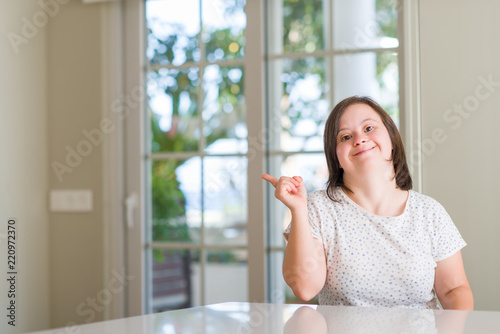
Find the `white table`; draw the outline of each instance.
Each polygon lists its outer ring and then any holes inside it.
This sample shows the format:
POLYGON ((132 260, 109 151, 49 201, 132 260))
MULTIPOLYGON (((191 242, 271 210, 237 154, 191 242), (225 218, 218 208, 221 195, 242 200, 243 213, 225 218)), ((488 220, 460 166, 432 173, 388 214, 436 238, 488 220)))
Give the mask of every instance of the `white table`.
POLYGON ((399 333, 469 333, 473 334, 490 333, 500 333, 500 312, 476 311, 418 310, 305 305, 245 303, 223 303, 206 306, 89 324, 35 333, 54 334, 72 333, 76 334, 147 333, 178 334, 221 334, 225 333, 238 334, 296 334, 300 333, 313 334, 354 333, 382 333, 386 334, 399 333))

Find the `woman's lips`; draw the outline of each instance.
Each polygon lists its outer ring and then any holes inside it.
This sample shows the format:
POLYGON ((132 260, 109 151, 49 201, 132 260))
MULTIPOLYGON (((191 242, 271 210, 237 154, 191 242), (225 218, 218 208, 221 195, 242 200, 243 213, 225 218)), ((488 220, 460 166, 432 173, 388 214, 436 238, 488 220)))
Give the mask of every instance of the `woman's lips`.
POLYGON ((364 152, 366 152, 371 150, 375 148, 375 146, 358 152, 357 153, 353 155, 356 156, 366 153, 364 152))

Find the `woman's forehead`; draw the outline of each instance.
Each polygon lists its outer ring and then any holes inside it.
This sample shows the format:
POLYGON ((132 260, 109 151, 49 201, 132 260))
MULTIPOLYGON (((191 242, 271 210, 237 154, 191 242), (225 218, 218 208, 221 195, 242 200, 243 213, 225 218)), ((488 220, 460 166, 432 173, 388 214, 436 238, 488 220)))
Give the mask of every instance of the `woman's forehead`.
POLYGON ((366 104, 357 103, 349 106, 345 109, 341 116, 339 120, 339 129, 343 129, 343 125, 347 125, 351 123, 361 123, 366 120, 370 120, 381 121, 380 115, 370 106, 366 104))

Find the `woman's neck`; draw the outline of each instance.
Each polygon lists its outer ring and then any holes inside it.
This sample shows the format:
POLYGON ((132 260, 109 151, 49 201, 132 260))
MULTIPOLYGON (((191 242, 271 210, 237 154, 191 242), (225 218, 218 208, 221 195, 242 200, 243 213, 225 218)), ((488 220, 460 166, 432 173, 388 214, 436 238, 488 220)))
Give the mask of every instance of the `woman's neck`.
POLYGON ((361 177, 350 178, 348 175, 344 175, 344 184, 353 192, 345 191, 346 195, 356 203, 371 213, 382 216, 397 216, 403 213, 409 193, 400 189, 396 184, 394 173, 390 174, 382 175, 379 172, 378 175, 365 175, 361 177))

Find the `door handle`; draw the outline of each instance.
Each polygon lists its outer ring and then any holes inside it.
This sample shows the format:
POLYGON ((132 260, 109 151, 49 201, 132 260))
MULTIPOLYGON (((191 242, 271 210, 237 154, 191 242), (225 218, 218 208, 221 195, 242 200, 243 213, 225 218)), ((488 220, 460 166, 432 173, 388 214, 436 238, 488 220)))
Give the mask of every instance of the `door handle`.
POLYGON ((134 209, 136 208, 137 204, 137 195, 134 193, 130 193, 125 200, 126 214, 126 222, 129 229, 132 229, 134 226, 134 219, 133 214, 134 216, 134 209))

